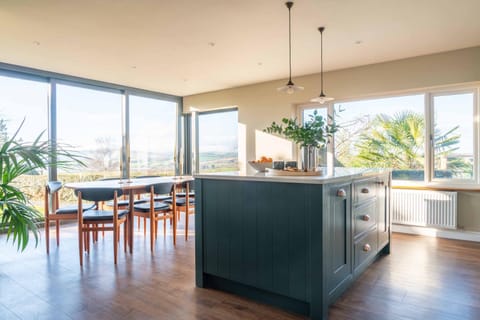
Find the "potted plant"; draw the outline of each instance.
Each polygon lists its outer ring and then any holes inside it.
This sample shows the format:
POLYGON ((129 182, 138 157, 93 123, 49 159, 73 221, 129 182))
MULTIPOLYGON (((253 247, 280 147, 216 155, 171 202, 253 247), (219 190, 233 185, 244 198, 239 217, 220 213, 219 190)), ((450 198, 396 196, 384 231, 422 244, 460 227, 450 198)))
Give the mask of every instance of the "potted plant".
POLYGON ((12 137, 7 137, 6 133, 2 132, 0 140, 0 230, 6 231, 7 235, 7 242, 11 237, 13 244, 17 243, 17 249, 24 251, 29 241, 30 232, 34 235, 36 244, 38 244, 39 232, 36 224, 43 218, 39 212, 29 201, 28 197, 21 189, 16 180, 20 176, 43 170, 53 166, 60 167, 66 167, 74 163, 78 163, 83 165, 81 156, 59 145, 54 146, 48 141, 42 141, 43 132, 32 142, 24 142, 20 139, 17 139, 18 134, 25 120, 25 118, 19 127, 12 137))
POLYGON ((296 118, 283 118, 280 125, 274 122, 268 127, 263 130, 264 132, 276 134, 284 137, 292 141, 301 148, 302 162, 302 170, 307 171, 315 170, 317 161, 318 150, 324 148, 338 128, 332 117, 327 119, 317 113, 316 109, 303 124, 299 124, 296 118))

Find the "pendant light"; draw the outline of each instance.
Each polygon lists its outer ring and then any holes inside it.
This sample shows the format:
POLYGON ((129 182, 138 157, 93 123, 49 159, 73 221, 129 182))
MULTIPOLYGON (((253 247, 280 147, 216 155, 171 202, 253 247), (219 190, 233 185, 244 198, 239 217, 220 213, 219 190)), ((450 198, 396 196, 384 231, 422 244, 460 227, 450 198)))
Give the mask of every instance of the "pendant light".
POLYGON ((295 85, 292 81, 291 76, 291 9, 294 3, 291 1, 289 1, 285 3, 285 4, 288 9, 289 13, 289 80, 286 85, 278 88, 276 89, 281 92, 286 92, 287 94, 291 94, 295 92, 295 91, 299 91, 304 89, 303 87, 295 85))
POLYGON ((323 104, 326 102, 334 100, 334 98, 332 97, 328 97, 324 94, 323 85, 323 32, 325 29, 325 27, 319 27, 318 29, 320 33, 321 37, 321 75, 321 92, 319 96, 312 99, 309 101, 318 103, 323 104))

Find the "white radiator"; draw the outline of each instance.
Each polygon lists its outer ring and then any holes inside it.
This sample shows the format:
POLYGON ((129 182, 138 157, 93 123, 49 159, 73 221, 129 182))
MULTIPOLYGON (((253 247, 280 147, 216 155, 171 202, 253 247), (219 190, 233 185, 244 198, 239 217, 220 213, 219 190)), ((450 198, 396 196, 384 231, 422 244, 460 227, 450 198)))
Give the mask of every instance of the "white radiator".
POLYGON ((392 223, 409 225, 435 227, 452 229, 456 229, 457 223, 457 192, 412 190, 392 189, 392 223))

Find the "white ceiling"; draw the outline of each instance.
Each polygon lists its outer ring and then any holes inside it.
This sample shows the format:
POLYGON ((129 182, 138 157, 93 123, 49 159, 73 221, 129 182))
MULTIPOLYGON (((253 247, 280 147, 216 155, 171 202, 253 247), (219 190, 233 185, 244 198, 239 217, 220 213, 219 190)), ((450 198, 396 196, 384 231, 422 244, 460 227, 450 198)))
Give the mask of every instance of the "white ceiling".
MULTIPOLYGON (((182 96, 288 77, 288 11, 282 0, 86 0, 76 1, 54 0, 0 0, 0 62, 15 64, 182 96)), ((319 26, 327 26, 324 35, 324 67, 327 71, 480 45, 480 0, 296 0, 292 10, 292 50, 293 80, 300 75, 316 73, 320 71, 320 43, 319 26)))

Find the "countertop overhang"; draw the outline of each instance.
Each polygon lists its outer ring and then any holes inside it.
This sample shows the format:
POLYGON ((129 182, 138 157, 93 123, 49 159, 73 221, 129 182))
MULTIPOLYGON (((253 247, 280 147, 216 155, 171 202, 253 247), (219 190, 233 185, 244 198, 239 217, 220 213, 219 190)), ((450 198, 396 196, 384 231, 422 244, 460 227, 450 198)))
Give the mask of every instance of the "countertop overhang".
POLYGON ((264 172, 251 173, 240 171, 229 172, 207 173, 195 174, 194 177, 201 179, 226 180, 251 181, 268 182, 298 183, 315 184, 323 184, 335 182, 340 182, 388 173, 392 170, 381 168, 349 168, 337 167, 328 172, 326 168, 323 168, 323 174, 319 176, 271 176, 264 172))

